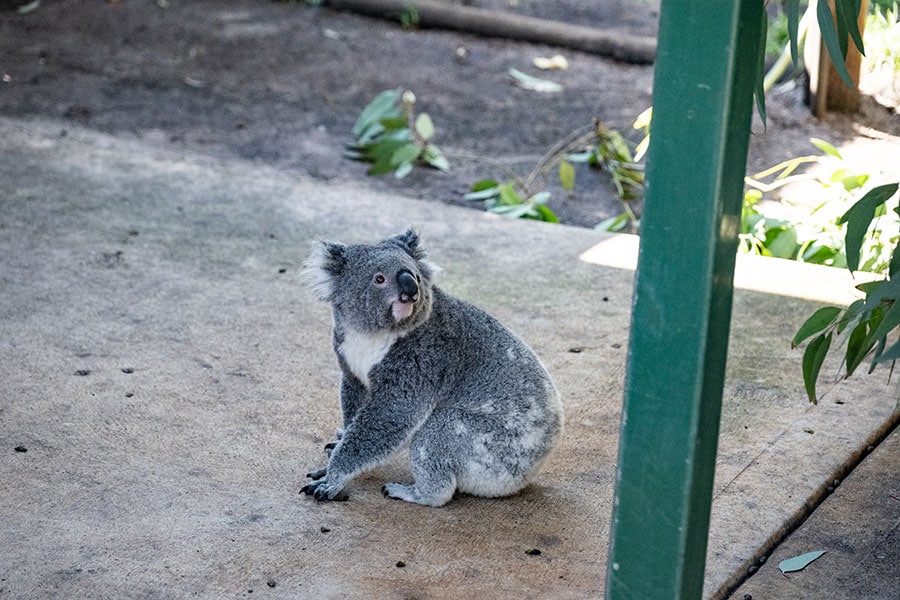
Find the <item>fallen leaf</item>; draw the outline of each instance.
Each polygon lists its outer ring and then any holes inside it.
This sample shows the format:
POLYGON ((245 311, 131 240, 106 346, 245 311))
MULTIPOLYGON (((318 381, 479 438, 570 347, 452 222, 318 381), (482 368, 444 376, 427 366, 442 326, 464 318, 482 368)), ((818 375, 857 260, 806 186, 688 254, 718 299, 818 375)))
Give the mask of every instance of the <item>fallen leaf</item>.
POLYGON ((563 56, 559 54, 550 57, 535 57, 533 60, 533 64, 538 68, 544 70, 558 69, 563 70, 567 69, 569 65, 567 59, 563 56))
POLYGON ((561 92, 563 88, 561 85, 551 81, 530 76, 511 67, 508 72, 511 77, 515 80, 517 86, 534 91, 546 93, 552 93, 561 92))
POLYGON ((778 566, 782 573, 794 572, 802 570, 811 563, 826 553, 826 551, 821 551, 821 550, 803 554, 792 558, 781 561, 778 566))

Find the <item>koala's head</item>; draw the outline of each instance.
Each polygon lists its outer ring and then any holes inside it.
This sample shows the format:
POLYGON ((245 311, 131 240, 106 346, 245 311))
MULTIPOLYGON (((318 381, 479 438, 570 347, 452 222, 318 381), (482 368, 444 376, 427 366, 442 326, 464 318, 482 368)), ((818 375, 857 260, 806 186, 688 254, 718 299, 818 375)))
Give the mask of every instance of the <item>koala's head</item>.
POLYGON ((317 298, 332 305, 336 322, 360 332, 374 332, 386 330, 401 332, 412 328, 426 320, 430 314, 432 297, 432 277, 436 269, 425 257, 418 233, 411 228, 404 232, 374 245, 349 245, 325 241, 316 242, 313 253, 307 264, 307 275, 317 298))

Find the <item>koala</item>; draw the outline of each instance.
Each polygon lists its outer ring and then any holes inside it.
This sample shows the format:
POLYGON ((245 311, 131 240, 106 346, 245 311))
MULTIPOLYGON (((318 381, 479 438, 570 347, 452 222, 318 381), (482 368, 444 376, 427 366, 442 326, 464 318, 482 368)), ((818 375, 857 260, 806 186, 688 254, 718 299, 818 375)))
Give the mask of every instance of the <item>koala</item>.
POLYGON ((325 447, 330 452, 326 467, 307 474, 311 481, 300 490, 320 501, 348 499, 343 489, 354 477, 379 465, 408 445, 413 484, 388 483, 381 489, 386 496, 436 508, 447 503, 457 491, 475 496, 498 497, 514 494, 526 486, 548 457, 562 435, 564 423, 561 399, 552 379, 534 352, 496 319, 474 306, 447 294, 432 282, 437 268, 426 259, 418 233, 412 228, 374 245, 347 245, 324 241, 317 241, 306 271, 316 297, 333 307, 333 347, 341 370, 340 395, 343 423, 336 440, 325 447))

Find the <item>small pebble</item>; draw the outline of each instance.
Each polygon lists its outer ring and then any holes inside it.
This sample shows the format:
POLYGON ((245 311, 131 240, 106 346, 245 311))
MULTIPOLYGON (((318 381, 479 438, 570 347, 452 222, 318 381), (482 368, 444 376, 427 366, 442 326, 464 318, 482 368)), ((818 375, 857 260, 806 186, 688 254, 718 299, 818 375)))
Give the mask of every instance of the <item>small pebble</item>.
POLYGON ((134 373, 134 369, 130 367, 125 367, 121 369, 122 373, 126 374, 130 374, 134 373))
POLYGON ((320 528, 320 532, 324 534, 331 532, 331 529, 323 526, 323 527, 320 528))
POLYGON ((26 447, 22 445, 19 445, 14 448, 15 453, 16 452, 21 453, 25 453, 28 451, 26 447))
POLYGON ((534 548, 535 549, 530 549, 525 551, 526 554, 533 556, 537 556, 541 555, 541 550, 534 548))
POLYGON ((406 564, 405 562, 401 560, 402 561, 397 561, 396 566, 398 568, 403 568, 407 565, 406 564))
POLYGON ((277 583, 274 578, 271 578, 267 580, 267 585, 269 588, 273 588, 276 587, 277 583))
POLYGON ((87 369, 80 369, 74 372, 75 376, 85 376, 89 375, 91 371, 87 369))
POLYGON ((746 593, 745 595, 744 593, 742 600, 752 600, 752 595, 748 593, 746 593))

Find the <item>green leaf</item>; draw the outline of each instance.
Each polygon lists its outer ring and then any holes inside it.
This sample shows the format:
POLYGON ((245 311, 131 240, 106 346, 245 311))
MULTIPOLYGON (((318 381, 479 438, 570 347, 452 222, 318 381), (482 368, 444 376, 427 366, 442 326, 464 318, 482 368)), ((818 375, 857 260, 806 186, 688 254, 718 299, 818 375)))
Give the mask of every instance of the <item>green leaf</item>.
POLYGON ((365 107, 352 128, 353 135, 358 138, 362 137, 362 133, 374 124, 378 124, 381 119, 399 115, 398 103, 400 98, 401 90, 397 89, 383 91, 365 107))
POLYGON ((477 192, 490 189, 495 189, 500 185, 498 181, 491 179, 485 179, 475 182, 471 187, 472 192, 477 192))
POLYGON ((379 120, 378 122, 385 130, 390 131, 406 128, 408 125, 408 120, 401 116, 395 117, 386 117, 379 120))
POLYGON ((890 331, 900 326, 900 302, 894 300, 886 310, 877 326, 867 337, 873 342, 879 341, 886 337, 890 331))
POLYGON ((399 165, 394 172, 394 177, 397 179, 401 179, 405 177, 411 173, 413 169, 413 162, 406 162, 399 165))
POLYGON ((894 183, 880 186, 872 189, 858 201, 838 220, 840 224, 846 223, 845 246, 848 268, 852 271, 858 271, 860 251, 865 235, 874 216, 876 208, 885 202, 897 192, 898 184, 894 183))
POLYGON ((754 94, 757 110, 762 121, 765 127, 766 121, 765 92, 764 86, 765 72, 766 43, 768 23, 768 16, 764 7, 760 6, 761 19, 760 38, 758 45, 758 50, 756 70, 756 84, 754 94))
POLYGON ((424 140, 428 140, 433 137, 435 131, 432 119, 427 113, 420 113, 416 119, 415 124, 415 132, 424 140))
POLYGON ((544 204, 538 204, 535 208, 539 215, 539 219, 546 222, 555 223, 559 223, 559 219, 551 209, 544 204))
POLYGON ((499 199, 501 205, 511 205, 515 206, 524 204, 522 200, 511 184, 507 183, 499 186, 499 199))
POLYGON ((900 341, 893 343, 893 345, 873 361, 873 364, 879 364, 883 362, 894 361, 900 359, 900 341))
POLYGON ((784 8, 786 13, 788 26, 788 33, 790 41, 790 49, 794 70, 798 69, 799 64, 798 41, 799 17, 799 0, 786 0, 784 8))
POLYGON ((869 178, 870 175, 864 174, 862 175, 852 175, 842 178, 841 183, 847 192, 863 187, 869 178))
POLYGON ((846 84, 851 88, 855 87, 847 70, 846 65, 846 38, 841 42, 830 7, 827 2, 817 2, 817 20, 824 44, 838 73, 846 84))
POLYGON ((813 335, 822 331, 831 325, 837 318, 841 311, 839 307, 832 307, 823 307, 814 312, 799 328, 792 341, 792 348, 795 348, 808 338, 813 335))
POLYGON ((816 389, 816 385, 820 370, 826 356, 832 340, 831 332, 817 336, 809 343, 804 353, 802 364, 802 372, 805 387, 810 403, 817 404, 816 389))
POLYGON ((40 5, 40 0, 35 0, 31 2, 21 6, 17 9, 17 13, 21 15, 22 14, 26 14, 31 12, 37 9, 40 5))
POLYGON ((796 255, 797 249, 797 231, 792 227, 787 227, 776 236, 767 246, 773 257, 793 259, 796 255))
POLYGON ((826 553, 825 551, 815 551, 781 561, 778 566, 782 573, 785 573, 799 571, 803 569, 811 563, 826 553))
POLYGON ((889 275, 892 279, 900 270, 900 242, 893 249, 890 261, 889 270, 889 275))
POLYGON ((518 86, 529 90, 546 93, 554 93, 563 91, 563 87, 555 82, 530 76, 511 67, 508 71, 509 75, 515 80, 518 86))
POLYGON ((844 46, 846 46, 846 39, 848 35, 853 40, 854 44, 861 54, 865 55, 863 42, 857 20, 861 7, 859 3, 852 0, 836 0, 835 4, 837 19, 840 24, 838 31, 843 40, 844 46))
POLYGON ((480 190, 467 193, 462 197, 466 200, 476 201, 485 200, 496 196, 499 194, 499 190, 497 186, 494 187, 480 190))
POLYGON ((849 377, 862 362, 874 345, 874 340, 870 343, 866 344, 868 328, 868 321, 862 321, 854 327, 849 336, 845 354, 846 376, 849 377))
POLYGON ((573 163, 584 163, 589 162, 593 159, 595 159, 595 153, 591 151, 587 151, 589 152, 574 153, 566 155, 566 160, 573 163))
POLYGON ((816 138, 810 138, 810 142, 820 150, 825 153, 841 160, 843 160, 843 158, 835 146, 823 140, 816 138))
POLYGON ((623 212, 618 215, 607 219, 595 225, 594 229, 603 231, 616 232, 622 231, 629 224, 629 215, 625 212, 623 212))
POLYGON ((559 175, 561 184, 564 190, 570 191, 574 188, 575 180, 575 169, 572 163, 564 160, 559 164, 559 175))
POLYGON ((399 166, 406 163, 410 163, 418 158, 422 150, 415 143, 406 143, 395 150, 391 155, 390 162, 395 166, 399 166))
POLYGON ((450 168, 450 163, 439 149, 432 144, 427 144, 423 153, 423 158, 427 164, 442 171, 448 171, 450 168))

